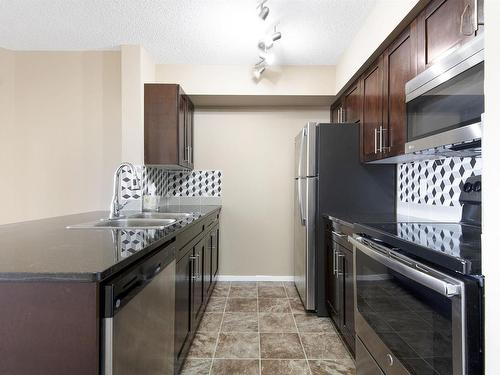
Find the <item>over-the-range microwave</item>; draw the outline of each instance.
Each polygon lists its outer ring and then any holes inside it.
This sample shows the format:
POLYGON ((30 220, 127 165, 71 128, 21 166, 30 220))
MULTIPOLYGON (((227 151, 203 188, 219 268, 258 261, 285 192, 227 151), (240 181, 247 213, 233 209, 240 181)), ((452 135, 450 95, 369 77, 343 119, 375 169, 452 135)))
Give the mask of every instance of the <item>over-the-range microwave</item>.
POLYGON ((407 141, 405 145, 405 154, 387 159, 378 162, 402 162, 438 158, 449 156, 477 156, 481 154, 482 123, 482 116, 484 112, 484 39, 481 35, 442 58, 427 69, 406 83, 407 141))

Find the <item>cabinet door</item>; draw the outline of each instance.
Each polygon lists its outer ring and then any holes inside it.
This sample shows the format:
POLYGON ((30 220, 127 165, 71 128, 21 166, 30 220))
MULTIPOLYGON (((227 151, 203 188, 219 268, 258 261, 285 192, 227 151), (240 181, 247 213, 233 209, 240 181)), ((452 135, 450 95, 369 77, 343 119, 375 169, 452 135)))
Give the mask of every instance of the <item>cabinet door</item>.
POLYGON ((421 13, 418 17, 418 72, 425 70, 441 57, 475 37, 483 29, 479 27, 478 22, 482 17, 478 12, 483 6, 477 7, 478 1, 474 0, 433 0, 421 13))
POLYGON ((406 120, 405 84, 416 75, 417 70, 416 47, 416 21, 411 26, 400 35, 392 45, 388 48, 384 54, 384 67, 385 77, 384 112, 387 116, 387 131, 383 132, 382 143, 383 151, 388 152, 390 156, 404 154, 404 147, 406 140, 406 120))
POLYGON ((348 89, 344 95, 343 99, 342 114, 343 115, 342 122, 355 123, 360 121, 360 112, 359 87, 357 82, 348 89))
POLYGON ((208 234, 205 240, 205 246, 203 254, 203 285, 204 301, 208 298, 209 293, 212 282, 212 251, 213 249, 211 244, 212 236, 208 234))
POLYGON ((333 245, 333 241, 331 235, 326 231, 325 236, 326 258, 327 258, 326 265, 326 278, 325 276, 326 283, 325 287, 326 295, 326 302, 329 313, 332 319, 337 325, 339 322, 339 318, 335 300, 336 293, 335 289, 336 285, 336 264, 335 251, 333 245))
POLYGON ((367 161, 373 160, 383 157, 380 148, 380 133, 384 128, 383 101, 383 80, 384 76, 383 67, 383 60, 381 56, 364 74, 361 79, 361 115, 362 133, 361 146, 362 160, 367 161))
POLYGON ((182 154, 179 142, 184 136, 178 133, 183 130, 179 126, 179 109, 181 105, 179 101, 179 86, 171 84, 144 84, 144 160, 146 164, 155 164, 176 165, 180 163, 182 154))
POLYGON ((331 107, 331 122, 334 123, 340 123, 342 122, 341 115, 342 109, 342 105, 341 101, 334 103, 331 107))
POLYGON ((193 327, 196 327, 198 322, 201 317, 203 301, 203 267, 202 263, 205 246, 205 241, 203 240, 196 245, 194 249, 193 260, 193 270, 191 278, 192 282, 192 286, 191 291, 192 295, 191 299, 192 303, 192 307, 191 311, 192 317, 193 327))
POLYGON ((353 253, 347 249, 342 248, 343 260, 343 269, 344 301, 344 322, 342 331, 345 340, 353 353, 355 349, 355 334, 354 311, 354 303, 355 299, 354 292, 354 276, 353 253))
POLYGON ((194 167, 194 150, 193 146, 194 132, 194 106, 188 98, 187 102, 186 115, 186 124, 187 138, 186 136, 187 142, 186 146, 187 158, 187 162, 192 170, 194 167))
POLYGON ((179 145, 179 164, 182 166, 188 167, 187 152, 187 139, 188 135, 187 128, 187 119, 186 115, 187 109, 187 98, 183 93, 179 93, 178 123, 179 145))
POLYGON ((177 361, 182 362, 180 355, 191 331, 191 325, 190 321, 191 317, 190 303, 191 295, 191 291, 192 257, 192 252, 188 252, 183 258, 176 263, 175 303, 175 340, 174 345, 177 361))
POLYGON ((219 268, 219 253, 220 249, 219 242, 220 241, 219 236, 219 227, 217 226, 212 232, 210 236, 211 238, 211 251, 212 263, 211 267, 212 271, 212 278, 214 281, 217 274, 218 274, 219 268))

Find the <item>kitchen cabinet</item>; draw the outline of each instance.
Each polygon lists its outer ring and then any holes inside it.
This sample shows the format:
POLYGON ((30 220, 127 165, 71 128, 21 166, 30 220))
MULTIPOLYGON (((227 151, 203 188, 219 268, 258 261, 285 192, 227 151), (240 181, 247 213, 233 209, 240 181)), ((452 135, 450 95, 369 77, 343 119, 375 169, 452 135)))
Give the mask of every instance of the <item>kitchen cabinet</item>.
POLYGON ((194 105, 178 84, 144 84, 144 160, 146 165, 160 165, 174 168, 193 169, 193 157, 194 105))
POLYGON ((359 95, 359 86, 357 81, 350 87, 340 99, 331 106, 331 113, 330 115, 332 123, 355 123, 360 121, 359 112, 360 108, 359 95))
POLYGON ((340 99, 339 101, 334 103, 331 107, 331 113, 330 117, 331 123, 340 123, 343 121, 341 120, 342 114, 342 104, 340 99))
POLYGON ((178 361, 180 355, 184 350, 191 332, 191 326, 190 322, 191 318, 190 304, 191 288, 192 261, 191 259, 192 253, 189 252, 176 262, 176 275, 175 298, 175 333, 174 348, 176 355, 176 360, 178 361))
POLYGON ((220 250, 219 241, 219 227, 217 224, 216 226, 212 231, 210 235, 211 251, 211 255, 212 259, 211 263, 212 281, 213 279, 214 281, 218 274, 219 268, 219 254, 220 250))
MULTIPOLYGON (((327 263, 326 266, 326 301, 329 314, 339 331, 349 350, 353 353, 355 352, 355 335, 354 312, 354 303, 355 299, 354 290, 354 274, 353 253, 346 240, 342 241, 345 246, 335 240, 331 225, 327 224, 325 234, 327 263)), ((339 236, 345 238, 345 234, 339 236)))
POLYGON ((359 86, 357 82, 356 82, 347 90, 342 99, 343 103, 342 110, 343 117, 341 122, 352 123, 356 123, 360 121, 360 117, 359 86))
POLYGON ((331 119, 333 123, 361 121, 360 145, 361 152, 360 159, 365 162, 376 162, 382 159, 404 154, 404 145, 406 141, 406 119, 405 84, 419 73, 430 67, 433 63, 483 32, 484 28, 483 4, 485 0, 432 0, 408 26, 405 30, 394 38, 387 49, 380 54, 367 70, 361 73, 354 84, 343 91, 342 95, 331 107, 331 119))
POLYGON ((193 230, 197 234, 185 246, 178 250, 179 255, 176 266, 176 275, 175 308, 176 312, 175 319, 175 343, 174 347, 176 360, 175 369, 178 374, 185 359, 197 328, 200 322, 218 276, 219 256, 219 242, 218 238, 219 232, 218 215, 207 219, 206 222, 193 230))
POLYGON ((384 123, 384 73, 383 60, 381 55, 375 63, 370 66, 361 78, 360 82, 361 92, 361 108, 360 112, 361 120, 361 132, 360 149, 362 160, 369 161, 380 159, 383 155, 384 148, 383 141, 384 134, 387 130, 384 123))
POLYGON ((386 117, 383 125, 382 144, 382 153, 383 157, 394 156, 404 154, 404 151, 407 134, 406 127, 406 120, 405 84, 417 75, 417 63, 416 50, 415 46, 417 41, 416 34, 417 25, 414 21, 411 26, 407 29, 388 47, 383 56, 384 83, 383 104, 384 106, 383 111, 386 117))
POLYGON ((419 73, 431 66, 437 60, 448 53, 466 43, 483 31, 483 0, 434 0, 417 16, 418 30, 418 71, 419 73))
POLYGON ((208 296, 210 292, 210 288, 212 287, 212 253, 211 234, 206 237, 205 242, 205 248, 203 254, 203 292, 204 296, 208 296))
POLYGON ((202 263, 203 257, 205 250, 206 239, 202 239, 199 243, 195 245, 191 259, 192 261, 192 269, 193 271, 191 277, 192 282, 191 285, 191 303, 192 307, 191 312, 193 325, 196 326, 200 319, 202 311, 203 301, 203 292, 204 286, 203 286, 202 263))

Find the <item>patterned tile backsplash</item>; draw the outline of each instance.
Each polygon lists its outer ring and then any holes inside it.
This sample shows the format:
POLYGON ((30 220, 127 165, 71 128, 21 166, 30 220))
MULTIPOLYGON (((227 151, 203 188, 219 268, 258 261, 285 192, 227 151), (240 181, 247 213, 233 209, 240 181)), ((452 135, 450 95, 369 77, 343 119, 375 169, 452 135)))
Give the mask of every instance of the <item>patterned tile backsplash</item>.
POLYGON ((152 187, 154 182, 155 191, 154 194, 165 198, 172 197, 221 197, 222 193, 222 185, 223 175, 222 171, 185 171, 169 170, 155 167, 141 166, 136 166, 140 177, 141 191, 132 190, 132 174, 128 171, 123 172, 121 178, 121 198, 124 200, 136 200, 141 199, 142 195, 153 194, 152 187))
POLYGON ((459 201, 460 191, 465 180, 469 177, 481 174, 482 158, 447 158, 443 159, 401 164, 398 165, 398 182, 397 193, 400 202, 433 206, 460 207, 459 201))

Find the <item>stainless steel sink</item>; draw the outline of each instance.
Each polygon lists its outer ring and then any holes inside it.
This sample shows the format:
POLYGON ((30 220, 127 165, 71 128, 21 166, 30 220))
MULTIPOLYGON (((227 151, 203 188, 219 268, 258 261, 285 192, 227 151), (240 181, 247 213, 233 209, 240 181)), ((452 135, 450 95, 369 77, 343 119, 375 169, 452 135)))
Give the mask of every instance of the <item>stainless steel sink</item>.
POLYGON ((171 213, 149 212, 143 212, 141 213, 135 214, 128 216, 129 218, 140 219, 148 219, 155 220, 162 219, 160 220, 167 219, 171 219, 180 220, 189 217, 193 215, 192 213, 171 213))
POLYGON ((125 217, 127 218, 105 219, 101 220, 92 222, 73 225, 66 227, 69 229, 163 229, 179 221, 179 219, 153 219, 141 218, 125 217))

